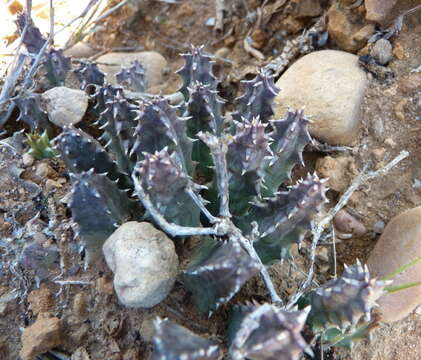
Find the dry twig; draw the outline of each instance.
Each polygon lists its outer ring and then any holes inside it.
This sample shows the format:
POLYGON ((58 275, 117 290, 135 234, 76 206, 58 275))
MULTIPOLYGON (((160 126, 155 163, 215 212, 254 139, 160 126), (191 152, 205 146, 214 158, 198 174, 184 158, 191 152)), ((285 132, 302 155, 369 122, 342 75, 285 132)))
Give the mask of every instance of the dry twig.
POLYGON ((307 278, 301 286, 299 291, 291 297, 286 307, 288 310, 294 307, 298 299, 307 291, 311 284, 314 273, 314 268, 316 252, 316 248, 320 238, 326 227, 330 225, 334 217, 348 202, 355 190, 356 190, 363 184, 372 179, 385 174, 389 171, 401 161, 410 155, 407 151, 402 151, 400 154, 382 168, 376 171, 367 171, 369 164, 364 167, 362 171, 354 180, 350 186, 342 196, 338 202, 327 214, 327 215, 317 222, 313 222, 312 231, 313 237, 310 249, 310 266, 308 272, 307 278))

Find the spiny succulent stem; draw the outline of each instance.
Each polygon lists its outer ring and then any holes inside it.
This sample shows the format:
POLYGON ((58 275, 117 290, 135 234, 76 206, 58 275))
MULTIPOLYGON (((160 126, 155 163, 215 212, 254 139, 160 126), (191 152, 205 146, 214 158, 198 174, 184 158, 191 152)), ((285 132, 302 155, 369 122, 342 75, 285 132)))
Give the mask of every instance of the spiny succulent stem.
POLYGON ((231 216, 229 208, 229 180, 227 167, 226 154, 228 149, 226 141, 221 138, 219 138, 208 133, 204 133, 200 132, 197 136, 210 148, 215 167, 216 179, 220 197, 220 208, 219 212, 221 217, 230 218, 231 216))
POLYGON ((135 173, 133 173, 132 177, 134 184, 135 191, 139 198, 142 202, 145 208, 156 222, 158 226, 162 228, 166 232, 172 236, 184 236, 207 235, 220 235, 216 228, 207 228, 191 227, 181 226, 168 222, 159 212, 154 206, 148 195, 147 195, 135 173))
POLYGON ((410 155, 407 151, 404 150, 391 161, 383 167, 376 171, 367 171, 367 170, 371 163, 366 164, 360 174, 355 178, 350 186, 342 196, 338 202, 320 221, 312 223, 312 231, 313 237, 310 249, 310 266, 308 272, 307 278, 303 283, 300 288, 289 300, 288 304, 286 305, 286 309, 290 309, 294 307, 298 299, 307 291, 311 284, 314 273, 314 266, 316 254, 316 248, 320 238, 325 229, 330 225, 334 217, 342 208, 346 206, 353 193, 364 183, 374 178, 385 174, 389 171, 401 161, 410 155))
POLYGON ((267 288, 273 303, 282 305, 282 301, 277 293, 269 274, 249 240, 242 236, 241 231, 233 224, 229 218, 224 218, 220 219, 213 216, 204 208, 203 204, 194 192, 190 188, 188 191, 189 194, 195 202, 215 226, 211 228, 207 228, 189 227, 181 226, 167 222, 165 219, 154 206, 142 186, 138 178, 134 172, 132 178, 135 190, 139 198, 142 202, 145 208, 160 227, 172 236, 214 235, 219 236, 228 235, 231 241, 239 241, 240 243, 253 259, 257 260, 261 266, 260 272, 263 280, 267 288))

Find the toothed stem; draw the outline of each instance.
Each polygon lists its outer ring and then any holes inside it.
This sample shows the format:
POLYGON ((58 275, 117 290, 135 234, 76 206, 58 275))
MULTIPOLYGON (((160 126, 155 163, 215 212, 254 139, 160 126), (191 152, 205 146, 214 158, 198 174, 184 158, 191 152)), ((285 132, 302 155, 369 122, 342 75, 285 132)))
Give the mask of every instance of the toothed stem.
POLYGON ((229 178, 228 174, 226 157, 227 149, 227 143, 222 139, 212 135, 208 133, 204 133, 200 132, 197 136, 210 148, 213 161, 214 161, 217 185, 220 198, 220 208, 219 212, 220 216, 225 218, 230 218, 231 216, 229 208, 229 178))

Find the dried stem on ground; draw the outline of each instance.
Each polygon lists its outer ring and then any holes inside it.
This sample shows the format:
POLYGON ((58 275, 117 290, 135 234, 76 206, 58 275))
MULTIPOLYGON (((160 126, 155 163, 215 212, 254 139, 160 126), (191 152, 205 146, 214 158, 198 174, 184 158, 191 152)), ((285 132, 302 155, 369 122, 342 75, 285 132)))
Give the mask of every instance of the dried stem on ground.
POLYGON ((298 299, 307 291, 311 284, 314 273, 314 268, 316 253, 316 248, 320 238, 325 229, 332 221, 334 217, 348 202, 355 190, 356 190, 363 184, 372 179, 385 174, 388 172, 402 160, 409 156, 408 152, 404 150, 396 157, 382 168, 376 171, 367 171, 370 164, 366 164, 361 172, 354 180, 350 186, 342 196, 336 205, 319 221, 317 223, 313 222, 312 232, 313 236, 312 243, 310 249, 310 266, 308 272, 307 278, 300 287, 299 291, 291 297, 286 307, 288 309, 293 308, 298 299))

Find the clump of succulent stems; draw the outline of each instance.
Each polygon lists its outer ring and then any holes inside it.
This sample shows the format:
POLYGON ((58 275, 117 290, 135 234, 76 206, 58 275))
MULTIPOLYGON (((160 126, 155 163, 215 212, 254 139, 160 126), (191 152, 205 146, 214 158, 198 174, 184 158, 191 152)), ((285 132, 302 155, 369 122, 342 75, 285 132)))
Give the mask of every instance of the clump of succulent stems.
MULTIPOLYGON (((134 101, 125 96, 125 90, 143 93, 147 86, 142 65, 136 61, 116 75, 119 86, 107 85, 105 76, 94 63, 80 63, 75 72, 81 87, 91 94, 92 113, 102 134, 98 139, 77 128, 67 126, 55 140, 56 146, 73 180, 70 206, 88 262, 92 264, 100 257, 102 245, 118 226, 129 220, 145 220, 153 223, 172 237, 200 236, 201 241, 194 250, 188 267, 183 271, 183 281, 198 309, 209 316, 221 306, 229 303, 247 281, 259 273, 268 290, 270 301, 262 304, 255 303, 237 304, 232 307, 227 334, 228 353, 231 359, 297 359, 303 351, 310 351, 301 333, 306 326, 330 344, 348 344, 370 330, 369 316, 386 283, 370 279, 367 269, 358 264, 345 270, 344 275, 311 292, 306 291, 294 301, 300 308, 284 304, 267 271, 267 266, 275 261, 289 258, 291 245, 301 243, 304 237, 312 228, 313 219, 326 199, 324 181, 310 174, 290 187, 284 183, 291 180, 291 170, 298 164, 303 165, 302 151, 312 141, 307 129, 309 121, 301 110, 291 110, 281 119, 274 118, 273 101, 278 93, 270 69, 260 71, 254 79, 245 82, 244 93, 234 102, 235 112, 224 112, 224 100, 218 96, 218 81, 212 72, 213 60, 199 47, 192 47, 191 52, 184 55, 185 66, 178 72, 184 82, 179 90, 184 99, 178 106, 171 105, 166 97, 155 96, 134 101)), ((155 323, 154 359, 219 359, 222 352, 217 342, 204 338, 169 320, 157 319, 155 323)), ((15 99, 20 115, 19 119, 34 131, 48 128, 48 120, 39 102, 39 95, 25 93, 15 99)), ((71 63, 60 50, 49 49, 41 59, 51 86, 63 85, 67 72, 71 71, 71 63)), ((28 24, 21 18, 19 27, 32 29, 22 40, 26 47, 36 53, 45 47, 46 41, 32 24, 28 24)), ((32 144, 52 155, 44 135, 32 144)))

